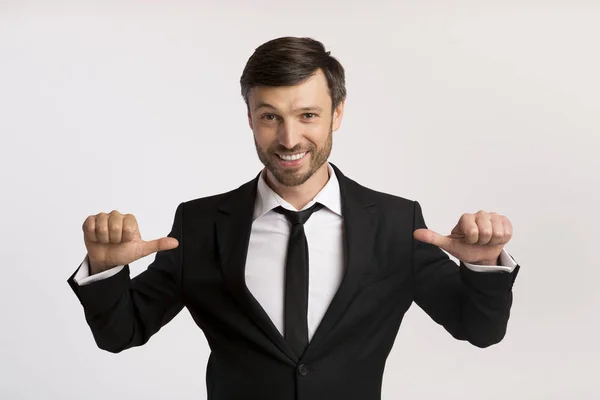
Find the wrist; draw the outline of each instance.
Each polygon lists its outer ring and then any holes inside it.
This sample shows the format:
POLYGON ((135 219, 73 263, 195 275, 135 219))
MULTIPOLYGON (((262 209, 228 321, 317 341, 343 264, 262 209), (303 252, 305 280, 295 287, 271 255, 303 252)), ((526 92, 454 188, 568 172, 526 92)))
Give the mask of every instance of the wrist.
POLYGON ((88 258, 89 276, 90 276, 103 272, 108 269, 110 269, 110 266, 106 266, 100 263, 95 262, 88 258))
POLYGON ((476 265, 491 266, 495 266, 499 265, 499 261, 497 257, 496 259, 492 260, 483 260, 475 262, 473 262, 470 264, 476 265))

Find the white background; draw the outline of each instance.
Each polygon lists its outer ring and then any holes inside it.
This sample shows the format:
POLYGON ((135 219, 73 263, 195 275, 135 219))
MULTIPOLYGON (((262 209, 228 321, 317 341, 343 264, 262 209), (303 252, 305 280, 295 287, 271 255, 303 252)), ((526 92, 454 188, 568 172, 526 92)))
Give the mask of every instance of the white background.
MULTIPOLYGON (((385 369, 382 399, 600 399, 600 264, 597 250, 600 195, 600 51, 600 3, 589 1, 331 1, 112 2, 0 1, 0 204, 2 213, 0 259, 0 399, 204 399, 208 348, 202 333, 185 310, 145 345, 116 355, 98 349, 85 322, 81 306, 66 281, 85 256, 81 226, 87 215, 114 210, 137 215, 145 240, 167 235, 179 202, 230 190, 253 178, 260 169, 239 88, 239 76, 256 46, 277 36, 309 36, 321 40, 346 69, 348 96, 344 121, 334 136, 332 159, 348 176, 369 187, 420 201, 429 227, 447 235, 463 213, 484 209, 507 215, 514 225, 514 236, 507 249, 523 267, 514 288, 514 304, 506 338, 499 344, 483 350, 455 340, 415 305, 408 311, 385 369)), ((133 275, 143 271, 155 257, 151 256, 132 264, 133 275)))

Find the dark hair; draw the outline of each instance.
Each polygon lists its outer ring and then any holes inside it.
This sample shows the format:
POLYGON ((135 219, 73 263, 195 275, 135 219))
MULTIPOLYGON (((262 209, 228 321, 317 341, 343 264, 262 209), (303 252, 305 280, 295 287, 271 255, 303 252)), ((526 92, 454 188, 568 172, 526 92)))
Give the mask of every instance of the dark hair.
POLYGON ((337 59, 331 56, 322 43, 311 38, 281 37, 269 41, 259 46, 248 60, 240 79, 241 93, 248 107, 248 94, 251 88, 258 86, 290 86, 298 84, 312 76, 319 68, 323 71, 328 83, 329 93, 332 100, 332 111, 346 98, 345 77, 344 69, 337 59))

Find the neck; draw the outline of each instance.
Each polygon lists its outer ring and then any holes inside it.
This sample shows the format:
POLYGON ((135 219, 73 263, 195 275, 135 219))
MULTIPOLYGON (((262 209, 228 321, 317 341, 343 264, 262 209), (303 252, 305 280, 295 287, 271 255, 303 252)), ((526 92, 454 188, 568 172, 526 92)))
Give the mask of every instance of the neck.
POLYGON ((329 179, 328 163, 324 163, 307 181, 300 185, 291 187, 282 185, 271 173, 269 170, 266 170, 265 180, 268 186, 286 201, 299 210, 306 206, 323 188, 325 186, 329 179))

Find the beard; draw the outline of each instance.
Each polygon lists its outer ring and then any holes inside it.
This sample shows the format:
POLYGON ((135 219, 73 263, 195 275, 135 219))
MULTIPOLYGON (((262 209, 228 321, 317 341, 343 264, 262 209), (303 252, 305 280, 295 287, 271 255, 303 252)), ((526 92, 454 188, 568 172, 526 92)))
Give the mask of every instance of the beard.
POLYGON ((261 149, 255 139, 255 144, 258 156, 260 160, 267 170, 284 186, 291 187, 300 185, 307 181, 328 159, 332 148, 332 139, 333 135, 332 126, 330 126, 328 137, 322 147, 318 147, 311 143, 305 146, 296 146, 292 149, 288 149, 278 144, 275 144, 266 149, 261 149), (301 172, 279 167, 278 162, 280 158, 277 154, 291 154, 305 151, 310 152, 310 163, 306 172, 301 172))

